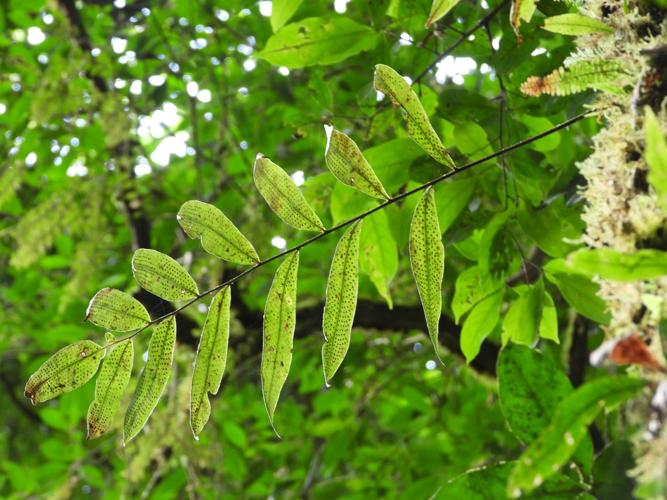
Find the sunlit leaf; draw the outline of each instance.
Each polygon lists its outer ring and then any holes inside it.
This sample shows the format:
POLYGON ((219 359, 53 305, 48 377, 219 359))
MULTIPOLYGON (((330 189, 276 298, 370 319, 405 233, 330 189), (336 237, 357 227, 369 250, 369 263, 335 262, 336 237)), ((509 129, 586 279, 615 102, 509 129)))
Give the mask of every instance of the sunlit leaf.
POLYGON ((41 366, 27 381, 24 392, 25 396, 31 400, 33 404, 43 402, 75 389, 83 385, 93 377, 97 371, 104 352, 103 348, 91 340, 82 340, 74 343, 59 350, 46 361, 41 366))
POLYGON ((262 390, 266 409, 272 426, 275 411, 282 388, 287 378, 292 360, 293 341, 296 317, 296 297, 299 256, 298 252, 294 252, 285 259, 276 272, 268 295, 264 312, 263 335, 263 345, 261 367, 262 390))
POLYGON ((325 338, 325 343, 322 348, 322 357, 325 382, 329 383, 344 359, 349 347, 352 326, 356 310, 358 289, 359 271, 359 247, 361 228, 361 220, 347 230, 337 245, 332 262, 326 289, 326 297, 323 316, 323 331, 325 338))
POLYGON ((407 122, 408 133, 412 139, 434 159, 447 167, 454 168, 455 164, 433 128, 425 111, 417 96, 405 79, 389 66, 379 64, 375 66, 374 83, 375 89, 390 97, 393 103, 401 108, 403 115, 407 122))
POLYGON ((125 416, 124 427, 124 443, 127 443, 135 437, 145 425, 162 395, 170 376, 176 340, 176 323, 173 315, 156 326, 149 343, 147 361, 138 381, 133 398, 125 416))
POLYGON ((169 256, 151 249, 141 248, 135 251, 132 260, 132 270, 135 278, 142 288, 166 300, 174 301, 195 298, 199 293, 198 288, 194 280, 181 265, 169 256))
POLYGON ((210 417, 211 407, 208 394, 217 394, 225 370, 229 337, 230 308, 231 300, 231 287, 226 287, 214 296, 210 305, 208 315, 200 339, 194 366, 192 382, 190 412, 190 423, 193 434, 197 439, 210 417))
POLYGON ((554 341, 556 343, 560 343, 558 328, 558 322, 557 311, 552 296, 544 289, 543 306, 541 320, 539 326, 539 337, 554 341))
POLYGON ((513 497, 531 492, 556 473, 570 458, 583 438, 587 435, 587 427, 603 408, 610 408, 631 397, 646 384, 643 380, 629 377, 603 377, 586 383, 561 401, 556 408, 555 414, 548 427, 525 450, 511 472, 507 487, 507 494, 513 497))
POLYGON ((615 281, 628 281, 652 279, 667 275, 667 252, 650 249, 637 250, 631 253, 624 253, 608 248, 597 248, 595 249, 582 249, 572 253, 567 258, 567 265, 577 272, 591 277, 598 276, 604 279, 615 281))
POLYGON ((543 286, 540 280, 537 285, 530 285, 521 289, 519 297, 513 302, 504 319, 502 336, 504 345, 509 340, 515 343, 526 345, 531 345, 539 333, 543 307, 543 286))
POLYGON ((183 204, 177 216, 178 222, 189 237, 201 239, 202 247, 208 252, 221 259, 241 264, 253 264, 258 262, 259 258, 253 246, 229 219, 216 207, 210 204, 195 200, 190 200, 183 204))
POLYGON ((548 31, 565 35, 577 36, 600 32, 607 32, 612 33, 614 30, 601 21, 576 13, 569 13, 548 17, 544 20, 544 24, 543 28, 548 31))
POLYGON ((276 32, 285 25, 298 9, 301 4, 302 4, 303 0, 272 0, 271 18, 270 19, 272 28, 274 33, 276 32))
POLYGON ((439 357, 439 345, 438 341, 439 327, 439 322, 442 310, 442 282, 444 274, 444 249, 433 188, 428 188, 423 195, 415 209, 410 229, 409 250, 411 266, 423 308, 430 337, 437 356, 439 357))
POLYGON ((499 320, 503 296, 502 290, 490 294, 475 304, 465 321, 461 330, 460 345, 467 362, 470 363, 478 354, 482 343, 485 338, 492 333, 499 320))
POLYGON ((398 255, 396 243, 390 229, 388 217, 384 211, 379 211, 365 218, 361 233, 360 254, 360 270, 368 275, 378 292, 385 300, 391 309, 393 304, 389 288, 389 284, 396 274, 398 269, 398 255))
POLYGON ((119 332, 125 332, 141 328, 147 325, 150 321, 149 313, 141 303, 129 294, 113 288, 103 288, 91 299, 86 312, 86 319, 92 323, 108 330, 119 332))
POLYGON ((427 19, 425 25, 427 29, 433 24, 446 15, 452 8, 458 4, 460 0, 433 0, 433 2, 427 19))
POLYGON ((648 180, 655 190, 658 197, 659 202, 666 211, 667 209, 667 140, 659 122, 651 108, 647 106, 645 110, 644 132, 645 136, 645 158, 649 167, 648 180))
POLYGON ((274 212, 286 223, 298 229, 321 232, 325 230, 322 223, 317 215, 307 202, 304 196, 292 179, 285 171, 266 157, 258 153, 254 166, 253 173, 256 186, 260 193, 274 212))
POLYGON ((510 22, 518 40, 521 41, 519 30, 522 20, 528 22, 530 21, 536 8, 536 0, 512 0, 510 12, 510 22))
POLYGON ((337 63, 363 51, 372 49, 378 41, 378 35, 372 28, 356 22, 347 17, 314 17, 305 19, 286 25, 275 34, 269 38, 263 50, 256 53, 257 57, 264 59, 272 64, 292 68, 298 68, 314 65, 327 65, 337 63))
POLYGON ((330 171, 343 183, 373 197, 386 200, 390 198, 379 179, 355 142, 349 137, 331 126, 325 125, 327 140, 325 155, 326 164, 330 171))
MULTIPOLYGON (((121 399, 130 379, 134 360, 134 348, 132 339, 130 338, 108 348, 96 381, 95 398, 89 406, 87 417, 87 439, 95 439, 108 431, 111 425, 112 420, 120 405, 121 399)), ((107 334, 107 342, 111 343, 115 340, 112 334, 107 334)))
MULTIPOLYGON (((510 429, 524 444, 531 444, 549 424, 560 401, 574 391, 571 383, 566 374, 548 356, 528 347, 510 344, 501 351, 497 365, 500 403, 503 414, 510 429)), ((591 471, 593 457, 593 448, 591 438, 585 436, 575 453, 574 458, 587 473, 591 471)))

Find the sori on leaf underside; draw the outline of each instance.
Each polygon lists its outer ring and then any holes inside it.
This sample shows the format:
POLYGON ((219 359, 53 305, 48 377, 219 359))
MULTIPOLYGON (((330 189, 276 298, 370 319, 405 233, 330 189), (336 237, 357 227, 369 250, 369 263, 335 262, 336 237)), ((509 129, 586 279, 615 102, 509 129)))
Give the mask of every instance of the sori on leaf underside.
POLYGON ((324 381, 329 385, 347 355, 357 302, 362 224, 366 217, 413 194, 423 193, 415 208, 409 232, 409 254, 411 267, 424 311, 427 329, 438 358, 439 321, 442 308, 442 286, 445 258, 433 186, 448 178, 559 130, 584 117, 585 113, 535 136, 457 169, 431 124, 417 95, 396 71, 386 65, 376 65, 374 87, 390 97, 405 119, 407 132, 413 141, 449 171, 424 184, 393 197, 389 194, 354 140, 339 130, 326 126, 325 164, 339 181, 369 196, 382 200, 380 204, 331 228, 326 228, 290 176, 278 165, 262 154, 258 154, 253 169, 254 184, 273 212, 285 223, 298 229, 316 232, 315 236, 277 255, 262 260, 252 244, 216 206, 196 200, 184 202, 176 218, 189 238, 199 239, 204 250, 218 258, 236 264, 250 266, 226 282, 202 292, 185 268, 170 256, 151 249, 139 248, 132 257, 132 273, 141 287, 165 300, 180 303, 172 312, 152 319, 143 304, 127 293, 111 288, 101 289, 91 300, 86 313, 86 320, 106 330, 106 343, 99 344, 91 340, 78 341, 56 352, 28 379, 24 394, 34 403, 44 402, 84 385, 99 371, 95 389, 95 398, 88 411, 88 439, 97 438, 110 430, 131 377, 134 358, 134 337, 152 328, 147 358, 125 417, 123 432, 126 443, 141 431, 162 396, 170 375, 176 342, 175 314, 208 296, 212 297, 198 347, 192 380, 190 415, 191 429, 196 439, 203 430, 212 411, 209 396, 218 392, 225 369, 229 337, 232 285, 244 276, 273 261, 285 258, 276 272, 265 304, 261 372, 263 398, 271 426, 281 391, 289 374, 297 313, 296 298, 300 249, 340 229, 347 228, 334 252, 327 285, 322 327, 324 338, 322 357, 324 381), (118 339, 110 332, 132 332, 118 339))

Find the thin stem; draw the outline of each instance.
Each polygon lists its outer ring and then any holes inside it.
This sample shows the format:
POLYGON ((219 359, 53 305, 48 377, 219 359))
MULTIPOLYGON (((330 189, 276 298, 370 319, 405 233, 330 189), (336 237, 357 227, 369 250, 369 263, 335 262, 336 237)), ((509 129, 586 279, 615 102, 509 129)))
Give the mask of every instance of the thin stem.
POLYGON ((414 79, 413 84, 418 82, 425 77, 428 72, 432 69, 442 60, 449 55, 471 35, 479 29, 486 26, 489 21, 501 10, 509 3, 509 0, 504 0, 481 19, 471 28, 462 34, 459 39, 438 55, 437 58, 414 79))
POLYGON ((585 118, 591 114, 592 110, 587 110, 547 130, 492 153, 433 179, 424 184, 398 195, 350 219, 340 223, 280 253, 259 262, 241 272, 235 276, 201 293, 174 310, 150 321, 146 325, 135 332, 125 337, 109 343, 106 347, 131 339, 151 326, 161 322, 187 308, 207 296, 235 283, 245 276, 266 265, 285 256, 300 250, 326 236, 365 218, 370 215, 381 210, 429 187, 460 174, 495 158, 500 157, 561 130, 585 118))

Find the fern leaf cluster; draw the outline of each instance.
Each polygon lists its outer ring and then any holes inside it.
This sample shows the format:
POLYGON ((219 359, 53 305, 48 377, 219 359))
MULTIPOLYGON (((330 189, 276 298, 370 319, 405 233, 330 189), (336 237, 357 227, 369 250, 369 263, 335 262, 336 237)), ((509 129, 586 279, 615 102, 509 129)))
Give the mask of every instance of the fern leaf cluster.
POLYGON ((566 67, 559 68, 544 77, 530 76, 521 86, 521 90, 524 94, 536 97, 541 95, 564 96, 585 91, 589 89, 602 90, 616 93, 621 91, 623 85, 620 81, 626 74, 622 64, 618 61, 612 60, 595 59, 578 61, 566 67))
MULTIPOLYGON (((111 332, 133 332, 117 339, 107 331, 106 346, 87 340, 64 348, 48 360, 27 383, 25 394, 34 402, 42 402, 84 385, 102 367, 97 380, 96 397, 88 412, 88 438, 97 438, 108 431, 130 377, 134 336, 154 326, 147 360, 125 418, 124 439, 129 442, 141 431, 163 393, 171 371, 176 339, 175 313, 214 293, 197 354, 191 390, 191 428, 196 439, 202 431, 211 412, 208 395, 217 393, 225 369, 230 325, 231 286, 244 275, 277 259, 287 257, 277 270, 265 305, 261 373, 263 397, 271 426, 282 389, 289 375, 297 313, 296 303, 300 248, 349 225, 332 258, 324 310, 322 359, 324 380, 327 385, 344 361, 349 345, 358 292, 361 220, 410 194, 427 190, 417 206, 410 229, 410 260, 427 320, 428 330, 437 354, 444 253, 432 185, 447 177, 443 176, 392 199, 359 148, 349 136, 330 128, 325 161, 338 180, 383 203, 334 227, 326 228, 290 176, 279 166, 259 153, 255 162, 254 177, 256 187, 268 205, 283 222, 301 230, 319 233, 307 241, 272 257, 261 260, 251 243, 217 207, 195 200, 188 201, 180 209, 177 220, 188 237, 201 240, 202 248, 220 259, 248 267, 234 278, 203 292, 186 270, 174 259, 155 250, 140 247, 132 258, 132 273, 141 287, 165 300, 183 303, 175 311, 153 319, 141 303, 123 291, 107 288, 100 290, 91 300, 85 317, 88 321, 111 332)), ((13 265, 28 266, 51 244, 55 234, 74 223, 81 211, 74 191, 65 197, 52 197, 34 209, 14 231, 20 249, 13 265)), ((406 81, 390 67, 381 65, 376 68, 376 87, 386 93, 403 109, 409 133, 413 140, 437 161, 455 169, 452 161, 430 123, 421 103, 406 81)))

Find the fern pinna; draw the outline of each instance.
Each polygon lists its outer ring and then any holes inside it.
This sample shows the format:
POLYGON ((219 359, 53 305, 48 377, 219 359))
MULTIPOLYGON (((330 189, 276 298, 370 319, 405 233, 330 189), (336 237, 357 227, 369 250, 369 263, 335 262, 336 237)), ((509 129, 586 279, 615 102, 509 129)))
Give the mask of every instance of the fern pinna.
POLYGON ((413 194, 425 192, 416 206, 410 229, 409 250, 411 265, 425 314, 427 329, 437 354, 444 264, 444 250, 432 186, 469 169, 558 131, 585 117, 587 113, 580 114, 542 133, 457 168, 432 126, 416 93, 396 71, 386 65, 376 65, 374 82, 376 90, 388 95, 405 117, 408 135, 437 162, 448 168, 447 172, 411 190, 390 196, 355 142, 341 131, 326 126, 327 142, 325 157, 327 166, 339 181, 381 201, 377 206, 327 229, 289 175, 279 166, 261 154, 257 155, 253 171, 256 187, 276 215, 291 226, 318 234, 289 249, 262 260, 250 242, 217 207, 197 200, 185 201, 176 218, 189 238, 200 239, 203 249, 222 260, 248 267, 232 278, 201 293, 196 282, 176 260, 155 250, 139 248, 132 258, 133 275, 141 287, 163 299, 181 304, 173 311, 153 319, 141 303, 125 292, 109 288, 102 289, 90 300, 85 319, 106 330, 106 343, 102 345, 90 340, 76 342, 55 353, 29 378, 24 393, 33 403, 43 402, 82 386, 98 372, 94 399, 88 411, 88 439, 96 438, 108 432, 130 378, 134 352, 133 338, 151 327, 152 331, 146 362, 124 420, 124 442, 133 439, 148 421, 168 382, 176 343, 176 313, 209 296, 213 296, 198 347, 191 387, 190 424, 196 439, 203 430, 212 411, 208 395, 218 393, 225 368, 229 338, 232 286, 241 278, 274 261, 286 257, 277 270, 265 305, 261 373, 263 399, 271 426, 282 388, 289 374, 297 313, 296 296, 300 248, 347 227, 334 253, 327 286, 323 322, 322 364, 325 384, 330 384, 347 353, 356 306, 358 289, 361 225, 365 218, 413 194), (116 338, 111 332, 129 334, 116 338))

